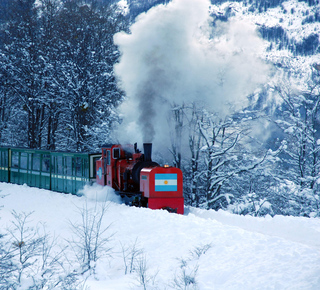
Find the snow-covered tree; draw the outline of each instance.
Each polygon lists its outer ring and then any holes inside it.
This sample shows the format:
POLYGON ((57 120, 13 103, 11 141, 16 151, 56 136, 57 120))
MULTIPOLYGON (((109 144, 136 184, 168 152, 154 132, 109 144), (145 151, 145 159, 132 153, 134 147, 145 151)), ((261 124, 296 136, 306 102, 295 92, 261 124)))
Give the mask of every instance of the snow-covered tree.
POLYGON ((282 132, 282 141, 285 146, 281 161, 280 174, 282 178, 292 182, 298 187, 287 197, 297 214, 319 214, 320 203, 319 202, 319 186, 320 158, 319 154, 320 148, 320 136, 319 132, 320 124, 320 71, 315 67, 311 67, 310 73, 299 88, 297 88, 297 80, 301 80, 301 76, 287 77, 291 81, 284 82, 275 87, 276 91, 283 101, 281 106, 275 117, 275 122, 282 132))
MULTIPOLYGON (((183 140, 187 140, 189 147, 189 153, 184 150, 181 156, 181 167, 184 172, 184 194, 187 202, 191 205, 217 209, 226 207, 231 204, 241 203, 244 196, 253 192, 248 189, 253 186, 249 184, 250 175, 253 183, 257 180, 254 176, 262 176, 262 171, 266 176, 268 171, 263 169, 265 161, 273 159, 273 154, 267 152, 268 150, 260 143, 256 141, 252 133, 252 128, 255 121, 260 117, 260 112, 248 111, 250 112, 238 112, 224 118, 221 118, 218 113, 211 113, 207 110, 203 108, 198 108, 195 103, 174 109, 179 109, 179 116, 184 116, 185 127, 179 122, 174 123, 179 126, 183 140)), ((256 183, 254 188, 268 188, 270 180, 266 177, 264 180, 266 185, 265 187, 261 184, 256 183)), ((263 189, 261 195, 266 194, 263 189)))
POLYGON ((116 48, 113 44, 113 34, 124 28, 122 24, 121 15, 116 14, 115 7, 111 5, 101 6, 96 8, 92 5, 82 5, 82 1, 69 1, 59 15, 57 32, 60 36, 59 69, 58 75, 55 80, 63 95, 66 109, 63 115, 63 124, 60 129, 59 133, 64 144, 69 148, 80 150, 93 148, 96 143, 103 142, 100 138, 107 135, 112 122, 115 118, 113 110, 121 100, 122 94, 117 88, 112 65, 117 61, 118 55, 116 48))
POLYGON ((39 38, 36 19, 37 15, 34 5, 34 1, 28 0, 22 1, 13 1, 9 3, 8 12, 10 16, 2 31, 3 38, 1 55, 1 72, 6 81, 2 83, 5 93, 4 97, 9 95, 13 100, 11 103, 14 107, 15 112, 19 111, 19 115, 14 114, 15 118, 24 120, 25 126, 16 129, 17 134, 22 129, 27 129, 23 132, 27 137, 23 145, 27 145, 31 148, 39 147, 39 144, 43 127, 44 117, 44 109, 42 99, 40 78, 39 74, 41 70, 39 66, 38 50, 39 38))
POLYGON ((7 10, 9 18, 1 27, 0 56, 1 60, 0 69, 1 78, 0 91, 0 98, 2 121, 0 128, 3 138, 2 142, 11 145, 27 146, 31 148, 62 149, 66 148, 81 151, 96 148, 108 138, 112 124, 118 118, 113 109, 121 102, 123 93, 117 88, 112 66, 117 60, 119 55, 113 41, 113 34, 126 27, 126 20, 115 5, 110 2, 84 1, 74 1, 42 0, 38 1, 24 0, 16 0, 11 2, 7 10), (8 132, 15 132, 15 142, 11 143, 8 132))

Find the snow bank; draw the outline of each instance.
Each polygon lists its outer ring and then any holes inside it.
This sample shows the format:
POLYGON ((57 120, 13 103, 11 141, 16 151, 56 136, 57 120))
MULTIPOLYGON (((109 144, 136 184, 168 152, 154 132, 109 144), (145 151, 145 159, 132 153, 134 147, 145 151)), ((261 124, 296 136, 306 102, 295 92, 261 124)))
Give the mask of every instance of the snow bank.
MULTIPOLYGON (((106 233, 113 235, 108 246, 112 248, 110 257, 101 258, 95 265, 95 273, 87 278, 85 286, 95 290, 107 290, 142 289, 137 270, 125 272, 124 254, 129 258, 133 246, 140 252, 134 266, 140 261, 146 262, 146 274, 149 279, 147 289, 177 289, 175 282, 179 282, 184 274, 193 277, 198 289, 314 289, 320 289, 320 249, 319 240, 320 219, 296 217, 255 218, 250 216, 240 216, 220 211, 219 212, 188 208, 185 215, 171 214, 165 211, 131 207, 108 201, 108 207, 102 223, 103 228, 110 226, 106 233)), ((77 223, 81 220, 79 209, 85 206, 95 207, 98 201, 110 196, 107 190, 96 187, 84 189, 86 196, 77 196, 22 186, 0 183, 1 195, 6 195, 0 201, 0 229, 3 230, 10 225, 12 209, 18 212, 29 212, 33 211, 31 225, 36 225, 40 222, 46 225, 46 231, 59 238, 59 248, 63 246, 66 239, 70 238, 70 222, 77 223)), ((68 260, 72 262, 72 256, 68 256, 68 260)))
POLYGON ((320 249, 320 219, 316 218, 311 218, 287 216, 276 216, 272 218, 271 216, 261 217, 253 217, 249 215, 245 216, 235 215, 225 211, 221 210, 217 212, 213 210, 205 210, 189 207, 185 209, 190 215, 194 215, 202 218, 216 220, 226 225, 235 226, 251 232, 255 232, 277 237, 279 237, 320 249))

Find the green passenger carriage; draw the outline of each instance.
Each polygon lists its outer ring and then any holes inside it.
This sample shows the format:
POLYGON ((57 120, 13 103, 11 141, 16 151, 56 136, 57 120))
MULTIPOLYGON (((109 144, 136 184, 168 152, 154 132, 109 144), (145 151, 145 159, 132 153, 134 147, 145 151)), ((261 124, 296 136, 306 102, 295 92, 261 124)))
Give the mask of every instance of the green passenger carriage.
POLYGON ((4 148, 3 146, 0 150, 0 182, 9 182, 17 184, 26 184, 33 187, 42 188, 60 192, 76 194, 78 190, 84 187, 84 185, 94 180, 96 176, 95 169, 95 162, 102 154, 78 153, 54 152, 42 150, 37 150, 17 148, 4 148))
POLYGON ((12 148, 9 152, 11 152, 10 157, 10 161, 11 165, 10 170, 10 174, 9 178, 11 183, 20 184, 26 184, 30 186, 39 188, 50 189, 50 151, 35 150, 25 149, 12 148))
POLYGON ((52 152, 51 155, 52 168, 51 177, 51 189, 55 191, 62 192, 66 192, 74 194, 86 184, 87 184, 91 181, 95 180, 96 175, 95 172, 95 161, 101 157, 101 154, 75 153, 70 153, 52 152))

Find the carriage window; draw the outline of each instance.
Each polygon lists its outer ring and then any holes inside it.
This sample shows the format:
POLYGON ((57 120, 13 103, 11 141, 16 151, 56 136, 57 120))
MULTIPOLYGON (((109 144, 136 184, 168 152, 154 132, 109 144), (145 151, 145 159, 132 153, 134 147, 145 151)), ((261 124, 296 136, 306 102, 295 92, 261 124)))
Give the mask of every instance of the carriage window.
POLYGON ((109 149, 107 152, 107 165, 110 165, 111 163, 111 162, 110 158, 111 160, 110 156, 111 158, 110 154, 111 156, 110 151, 109 149))
POLYGON ((82 159, 81 157, 77 157, 76 160, 76 176, 82 176, 82 159))
POLYGON ((23 169, 27 169, 28 161, 28 154, 23 152, 22 151, 20 158, 20 168, 23 169))
POLYGON ((8 166, 8 152, 6 151, 2 151, 1 154, 1 166, 8 166))
POLYGON ((83 159, 83 163, 84 167, 83 173, 84 175, 82 176, 87 177, 89 176, 89 164, 88 159, 83 159))
POLYGON ((62 161, 62 156, 57 156, 56 159, 56 164, 57 172, 58 174, 62 174, 63 173, 62 170, 63 172, 62 161))
POLYGON ((40 169, 40 154, 33 154, 33 159, 32 170, 34 170, 39 171, 40 169))
POLYGON ((120 157, 120 148, 114 148, 113 151, 113 158, 115 159, 119 159, 120 157))
POLYGON ((72 175, 72 157, 70 156, 68 156, 66 157, 65 158, 66 174, 68 175, 72 175))
POLYGON ((49 172, 50 170, 50 155, 48 154, 44 154, 42 157, 42 171, 45 172, 49 172))
POLYGON ((14 168, 18 168, 19 166, 19 152, 12 152, 12 167, 14 168))

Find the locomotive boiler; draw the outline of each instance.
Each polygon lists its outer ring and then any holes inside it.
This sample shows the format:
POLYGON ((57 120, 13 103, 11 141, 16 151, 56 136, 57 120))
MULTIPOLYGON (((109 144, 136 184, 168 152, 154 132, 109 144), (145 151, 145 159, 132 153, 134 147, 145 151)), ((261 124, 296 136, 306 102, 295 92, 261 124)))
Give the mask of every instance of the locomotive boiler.
POLYGON ((136 144, 132 145, 109 144, 102 148, 102 155, 100 159, 96 161, 96 182, 101 185, 106 185, 112 187, 124 199, 127 204, 151 208, 152 209, 165 209, 171 212, 175 212, 180 214, 184 214, 183 181, 183 177, 180 169, 166 165, 162 166, 152 161, 152 143, 143 143, 144 152, 139 151, 136 144))

